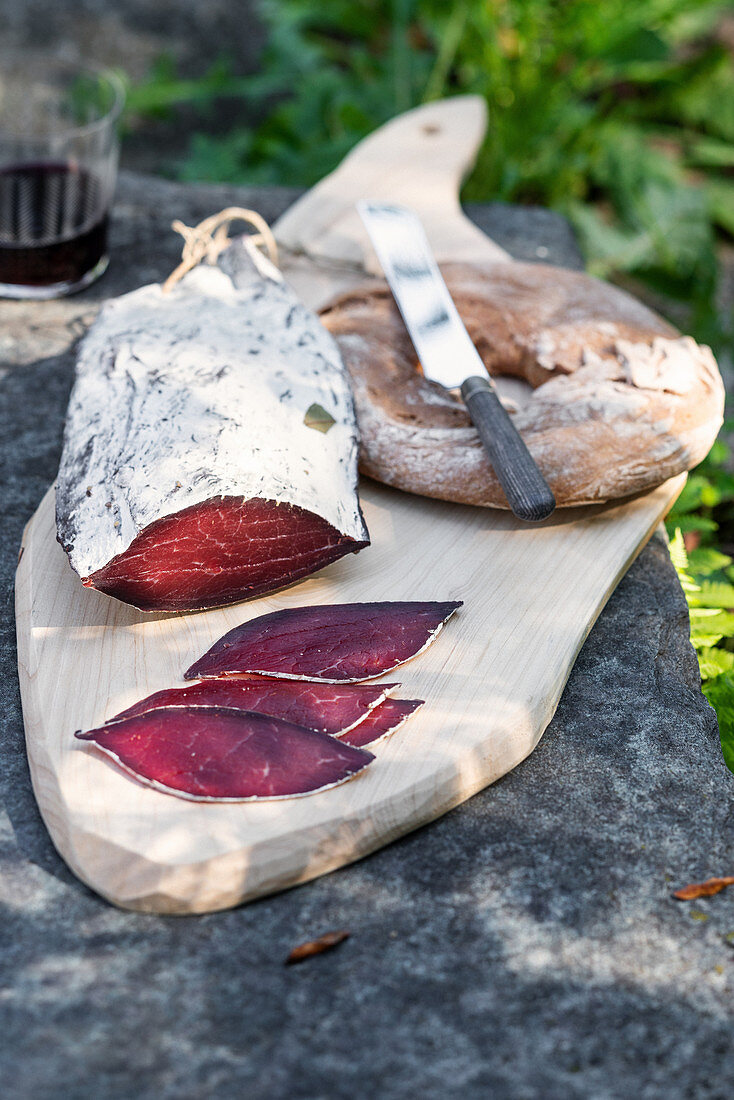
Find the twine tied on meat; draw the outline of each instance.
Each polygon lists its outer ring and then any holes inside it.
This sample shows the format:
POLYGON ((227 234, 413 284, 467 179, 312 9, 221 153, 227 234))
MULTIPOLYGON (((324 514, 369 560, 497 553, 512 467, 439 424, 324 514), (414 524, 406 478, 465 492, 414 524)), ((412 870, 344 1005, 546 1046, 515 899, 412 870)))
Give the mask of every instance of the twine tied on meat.
POLYGON ((162 284, 162 293, 167 293, 189 271, 203 261, 213 265, 220 254, 230 243, 228 228, 232 221, 241 220, 253 226, 258 232, 246 238, 249 247, 265 247, 271 261, 278 266, 278 249, 273 233, 264 218, 254 210, 236 207, 231 207, 205 219, 195 227, 189 227, 179 220, 172 221, 172 228, 184 238, 181 262, 162 284))

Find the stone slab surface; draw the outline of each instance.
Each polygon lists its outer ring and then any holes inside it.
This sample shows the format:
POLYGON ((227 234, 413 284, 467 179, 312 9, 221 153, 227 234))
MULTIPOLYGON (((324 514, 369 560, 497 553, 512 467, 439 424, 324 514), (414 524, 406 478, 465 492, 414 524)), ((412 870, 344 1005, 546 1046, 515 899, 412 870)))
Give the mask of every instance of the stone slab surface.
MULTIPOLYGON (((724 937, 734 930, 734 890, 694 904, 671 900, 673 886, 732 871, 734 863, 734 778, 723 766, 714 716, 700 694, 695 657, 687 640, 687 609, 662 540, 654 539, 617 589, 583 648, 556 714, 537 751, 514 772, 446 817, 354 866, 305 886, 234 911, 202 917, 166 918, 118 912, 79 883, 57 857, 35 807, 26 766, 15 666, 12 602, 13 566, 23 527, 55 472, 74 359, 69 347, 103 298, 165 276, 177 261, 177 238, 166 229, 174 215, 190 223, 230 203, 256 206, 272 220, 295 192, 185 187, 127 175, 121 183, 113 230, 114 262, 105 278, 82 296, 44 305, 0 302, 0 475, 3 539, 0 579, 0 1076, 4 1100, 159 1100, 234 1096, 257 1100, 385 1098, 588 1098, 729 1097, 734 1076, 734 952, 724 937), (332 953, 286 969, 282 963, 292 945, 339 927, 352 936, 332 953)), ((563 223, 552 215, 491 206, 470 211, 513 254, 579 266, 578 253, 563 223)))
MULTIPOLYGON (((162 61, 181 79, 196 79, 205 75, 216 64, 226 61, 235 77, 256 72, 265 36, 256 12, 257 0, 72 0, 4 0, 0 8, 0 72, 6 60, 58 58, 77 64, 90 62, 120 70, 134 84, 146 80, 162 61)), ((169 109, 164 118, 128 119, 122 154, 123 165, 138 171, 175 174, 175 165, 187 155, 192 130, 202 130, 202 112, 184 104, 169 109)), ((205 112, 207 133, 224 134, 235 126, 258 121, 259 112, 240 99, 220 99, 215 110, 205 112)))

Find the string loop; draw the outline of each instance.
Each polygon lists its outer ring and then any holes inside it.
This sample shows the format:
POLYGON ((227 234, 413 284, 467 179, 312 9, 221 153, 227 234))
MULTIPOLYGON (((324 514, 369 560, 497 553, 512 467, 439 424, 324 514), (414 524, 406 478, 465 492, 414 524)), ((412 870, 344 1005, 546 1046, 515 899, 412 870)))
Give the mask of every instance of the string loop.
POLYGON ((245 221, 258 231, 248 239, 253 246, 265 248, 272 262, 277 266, 278 262, 278 249, 273 233, 264 218, 256 211, 238 207, 230 207, 205 219, 195 227, 189 227, 178 219, 173 221, 172 228, 184 238, 181 262, 162 284, 162 293, 168 293, 177 282, 189 271, 203 261, 213 264, 230 242, 227 230, 231 222, 237 220, 245 221))

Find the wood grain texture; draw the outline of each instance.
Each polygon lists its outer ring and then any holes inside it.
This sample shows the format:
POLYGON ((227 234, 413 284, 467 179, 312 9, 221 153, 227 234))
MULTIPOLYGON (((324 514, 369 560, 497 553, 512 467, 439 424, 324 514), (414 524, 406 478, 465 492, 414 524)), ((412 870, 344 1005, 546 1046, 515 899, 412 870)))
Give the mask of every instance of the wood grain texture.
POLYGON ((19 661, 30 766, 37 800, 58 850, 79 878, 122 907, 169 913, 202 912, 227 907, 330 871, 437 817, 515 766, 531 752, 552 716, 578 650, 604 602, 681 487, 682 478, 637 501, 576 516, 568 513, 537 528, 521 527, 510 515, 425 500, 366 482, 362 502, 374 543, 368 552, 345 559, 287 592, 230 608, 193 615, 149 617, 80 585, 55 539, 51 491, 27 528, 17 582, 19 661), (465 605, 426 652, 400 670, 401 696, 426 700, 425 706, 376 752, 377 759, 363 775, 333 790, 283 803, 207 805, 186 802, 139 785, 91 748, 73 740, 74 729, 93 727, 147 693, 181 682, 183 670, 225 631, 256 615, 300 604, 384 599, 464 599, 465 605))
MULTIPOLYGON (((274 230, 279 243, 295 256, 302 256, 323 268, 330 263, 339 267, 338 277, 344 290, 364 281, 364 271, 381 276, 381 268, 354 204, 363 198, 408 204, 420 217, 437 261, 508 261, 509 254, 493 242, 463 215, 459 201, 459 186, 473 163, 488 124, 485 101, 479 96, 462 96, 425 105, 397 117, 362 141, 333 172, 302 197, 279 220, 274 230), (344 279, 350 265, 360 278, 344 279)), ((315 297, 312 289, 306 291, 307 300, 316 308, 330 299, 334 291, 315 297)), ((291 275, 290 281, 304 297, 300 281, 291 275)))
MULTIPOLYGON (((679 477, 649 494, 614 507, 564 511, 537 527, 525 527, 506 513, 433 501, 363 481, 362 502, 373 545, 286 591, 235 607, 189 615, 146 615, 81 586, 55 539, 51 489, 25 531, 16 585, 19 668, 31 776, 39 807, 60 854, 82 880, 118 906, 164 914, 214 911, 302 882, 353 861, 447 811, 511 769, 532 751, 553 714, 576 655, 611 591, 672 503, 686 479, 679 477), (75 729, 92 727, 150 692, 181 683, 183 671, 225 631, 254 616, 301 604, 391 599, 464 599, 465 605, 426 652, 400 670, 401 697, 426 699, 426 705, 376 751, 377 760, 361 776, 334 790, 289 801, 240 805, 187 803, 138 784, 89 746, 73 740, 75 729)), ((284 273, 312 308, 363 278, 361 226, 348 212, 355 198, 393 197, 418 208, 439 258, 490 259, 506 255, 465 221, 457 203, 460 179, 475 154, 484 123, 479 101, 469 98, 430 105, 395 121, 360 146, 336 172, 277 223, 276 234, 287 246, 284 273), (420 136, 440 139, 444 126, 454 152, 443 161, 428 155, 420 136)))

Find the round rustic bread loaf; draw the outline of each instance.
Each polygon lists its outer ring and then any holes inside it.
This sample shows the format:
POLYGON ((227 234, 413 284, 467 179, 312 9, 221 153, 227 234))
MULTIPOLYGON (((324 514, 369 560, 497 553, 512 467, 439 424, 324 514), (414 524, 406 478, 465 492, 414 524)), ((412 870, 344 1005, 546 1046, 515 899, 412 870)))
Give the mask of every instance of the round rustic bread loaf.
MULTIPOLYGON (((449 264, 441 268, 460 314, 490 374, 521 377, 533 388, 525 402, 510 414, 553 491, 559 506, 599 503, 647 490, 698 463, 707 453, 722 423, 724 396, 722 381, 710 349, 678 334, 674 328, 625 292, 587 275, 546 265, 511 262, 488 265, 449 264)), ((460 398, 423 377, 415 351, 386 283, 376 282, 338 298, 322 311, 322 321, 336 338, 352 379, 361 438, 361 470, 377 480, 421 495, 470 504, 507 508, 506 500, 460 398)))

